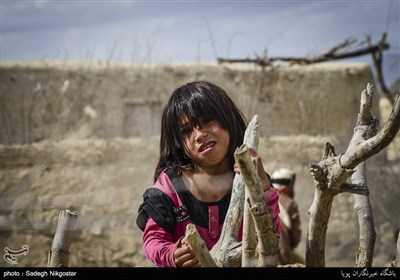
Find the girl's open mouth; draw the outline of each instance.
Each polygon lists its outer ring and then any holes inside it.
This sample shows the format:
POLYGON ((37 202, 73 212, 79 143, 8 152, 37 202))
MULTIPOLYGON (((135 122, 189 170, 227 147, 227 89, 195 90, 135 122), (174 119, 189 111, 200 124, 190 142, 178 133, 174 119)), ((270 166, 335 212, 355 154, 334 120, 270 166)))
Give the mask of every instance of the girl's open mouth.
POLYGON ((216 141, 210 141, 200 146, 199 151, 199 152, 203 152, 207 150, 208 149, 212 148, 216 143, 216 141))

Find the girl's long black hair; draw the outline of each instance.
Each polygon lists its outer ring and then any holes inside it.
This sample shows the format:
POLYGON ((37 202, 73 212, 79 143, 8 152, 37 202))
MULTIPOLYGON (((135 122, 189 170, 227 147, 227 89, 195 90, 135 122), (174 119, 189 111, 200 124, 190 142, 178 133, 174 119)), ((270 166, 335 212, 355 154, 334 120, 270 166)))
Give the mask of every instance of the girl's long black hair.
POLYGON ((160 148, 160 157, 154 175, 154 183, 166 167, 172 167, 177 169, 179 173, 185 168, 196 169, 195 163, 187 156, 180 132, 180 128, 179 124, 182 116, 186 115, 189 119, 194 128, 199 124, 199 118, 204 117, 214 119, 220 122, 221 126, 229 131, 230 137, 230 142, 228 151, 230 163, 233 169, 234 161, 234 152, 237 147, 242 145, 247 122, 244 116, 226 92, 219 86, 206 81, 194 81, 181 86, 175 89, 170 97, 168 102, 163 111, 161 123, 160 148))

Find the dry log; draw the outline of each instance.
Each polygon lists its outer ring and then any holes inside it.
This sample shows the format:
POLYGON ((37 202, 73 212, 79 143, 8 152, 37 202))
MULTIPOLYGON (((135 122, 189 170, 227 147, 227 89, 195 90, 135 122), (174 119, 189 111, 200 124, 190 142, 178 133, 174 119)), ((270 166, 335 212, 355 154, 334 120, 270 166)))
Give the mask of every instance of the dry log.
POLYGON ((49 250, 47 267, 68 267, 69 255, 69 250, 71 239, 72 234, 78 216, 78 212, 74 211, 66 210, 62 210, 59 214, 57 226, 54 238, 53 239, 51 250, 49 250))

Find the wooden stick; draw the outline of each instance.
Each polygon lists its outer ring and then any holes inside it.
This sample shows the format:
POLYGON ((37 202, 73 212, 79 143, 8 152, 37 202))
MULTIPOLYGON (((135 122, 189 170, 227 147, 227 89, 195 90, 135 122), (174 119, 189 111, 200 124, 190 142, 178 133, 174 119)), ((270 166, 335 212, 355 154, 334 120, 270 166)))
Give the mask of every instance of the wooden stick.
MULTIPOLYGON (((369 197, 356 194, 354 196, 354 208, 358 216, 359 228, 359 244, 355 266, 358 267, 371 267, 373 260, 373 254, 376 238, 372 208, 369 197)), ((372 87, 368 84, 366 90, 361 93, 360 110, 358 116, 351 143, 360 143, 372 137, 376 134, 378 127, 378 121, 371 115, 373 94, 372 87)), ((362 161, 356 168, 356 172, 351 176, 352 183, 356 185, 364 186, 364 189, 368 191, 366 175, 366 161, 362 161)))
POLYGON ((69 250, 72 233, 78 216, 78 212, 69 210, 62 210, 59 214, 57 226, 51 249, 48 256, 48 267, 67 267, 69 259, 69 250))
MULTIPOLYGON (((367 140, 361 141, 351 141, 347 150, 340 158, 340 164, 344 167, 350 169, 354 168, 360 163, 364 161, 370 157, 378 153, 383 149, 390 144, 398 132, 400 128, 400 91, 396 96, 392 111, 390 116, 387 122, 381 130, 376 135, 372 137, 367 140)), ((368 98, 369 95, 372 95, 372 86, 368 83, 366 90, 362 94, 362 98, 368 98)))
MULTIPOLYGON (((220 238, 210 252, 217 265, 221 267, 239 267, 241 264, 242 251, 239 247, 242 245, 237 242, 237 238, 241 221, 242 219, 244 205, 245 189, 242 177, 237 173, 234 178, 230 203, 227 215, 226 215, 220 238)), ((244 144, 257 151, 259 140, 259 132, 260 128, 259 121, 259 116, 255 115, 247 127, 244 138, 244 144)))
POLYGON ((242 263, 241 267, 255 267, 257 263, 256 262, 256 235, 254 221, 250 212, 250 204, 249 191, 246 187, 245 192, 245 201, 243 218, 242 253, 242 263))
POLYGON ((186 230, 186 236, 185 236, 190 245, 192 251, 194 252, 202 267, 217 267, 217 266, 210 253, 206 247, 204 242, 201 238, 194 224, 188 224, 186 230))
MULTIPOLYGON (((368 196, 354 194, 354 208, 357 214, 359 226, 359 244, 358 251, 356 256, 356 260, 355 267, 371 267, 373 260, 373 255, 376 238, 376 233, 374 227, 374 221, 372 207, 368 196)), ((350 177, 353 183, 362 185, 367 186, 366 181, 367 183, 365 168, 367 162, 361 162, 356 168, 356 172, 350 177)), ((368 187, 365 188, 368 190, 368 187)))
POLYGON ((400 268, 400 231, 398 232, 397 243, 396 258, 395 263, 395 267, 396 267, 400 268))
POLYGON ((258 239, 258 251, 259 253, 258 266, 263 267, 276 267, 278 264, 278 239, 274 231, 274 225, 272 217, 268 209, 267 203, 264 199, 261 186, 261 182, 251 158, 247 145, 242 145, 235 153, 235 158, 240 169, 240 174, 242 177, 246 187, 249 193, 250 209, 253 218, 258 239))

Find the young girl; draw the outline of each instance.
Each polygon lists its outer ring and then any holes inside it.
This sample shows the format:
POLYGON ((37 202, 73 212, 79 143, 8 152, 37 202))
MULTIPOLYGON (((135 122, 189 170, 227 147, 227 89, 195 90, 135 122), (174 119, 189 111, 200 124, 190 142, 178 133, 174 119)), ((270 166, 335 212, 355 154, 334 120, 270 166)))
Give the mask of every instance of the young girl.
MULTIPOLYGON (((146 190, 143 196, 143 202, 139 208, 139 214, 136 222, 144 232, 142 241, 145 255, 156 265, 160 267, 183 267, 200 266, 198 261, 184 238, 187 224, 194 223, 209 251, 218 240, 229 205, 234 174, 239 171, 235 165, 234 150, 242 144, 246 127, 246 122, 243 115, 225 91, 220 87, 209 82, 200 81, 189 83, 179 87, 173 92, 163 112, 161 126, 160 149, 160 158, 154 174, 154 186, 146 190)), ((265 172, 260 158, 255 151, 251 149, 251 155, 258 160, 258 171, 264 191, 264 198, 268 201, 269 209, 274 220, 275 231, 278 235, 281 229, 278 204, 279 194, 270 184, 269 177, 265 172)), ((239 232, 238 242, 241 238, 242 232, 239 232)))

